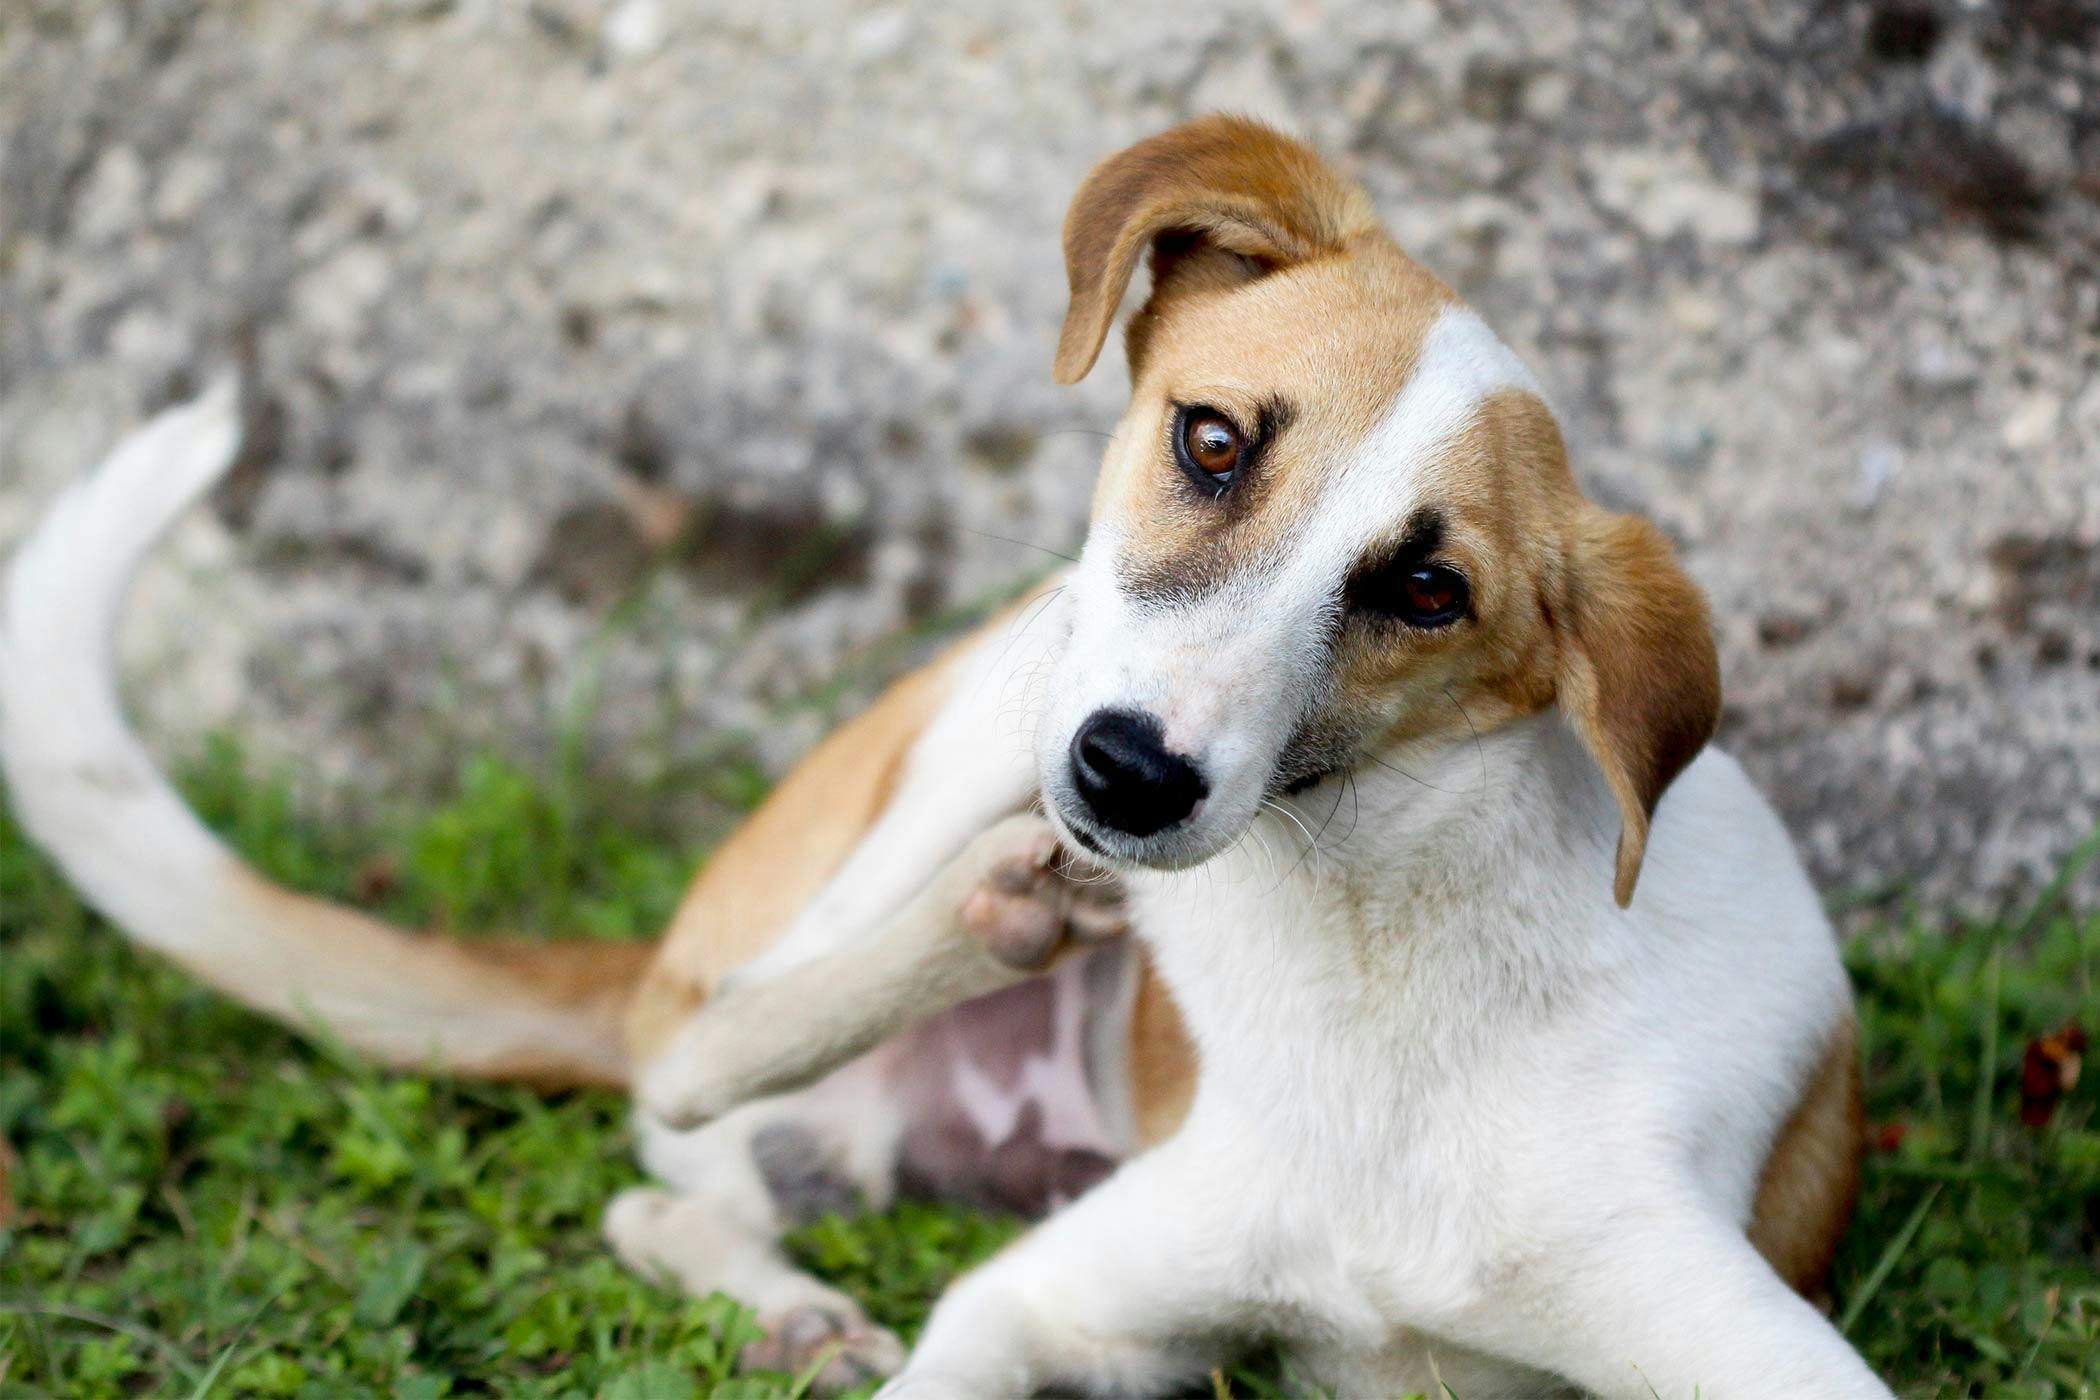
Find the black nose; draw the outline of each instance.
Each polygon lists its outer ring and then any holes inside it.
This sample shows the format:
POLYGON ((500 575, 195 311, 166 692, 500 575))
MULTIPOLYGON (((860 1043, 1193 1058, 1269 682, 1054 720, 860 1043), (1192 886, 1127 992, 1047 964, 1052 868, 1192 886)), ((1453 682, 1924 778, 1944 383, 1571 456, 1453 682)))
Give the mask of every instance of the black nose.
POLYGON ((1134 837, 1147 837, 1186 818, 1209 790, 1200 772, 1192 763, 1166 749, 1162 727, 1154 717, 1129 711, 1105 710, 1092 714, 1075 735, 1070 753, 1073 778, 1078 792, 1096 819, 1107 827, 1134 837))

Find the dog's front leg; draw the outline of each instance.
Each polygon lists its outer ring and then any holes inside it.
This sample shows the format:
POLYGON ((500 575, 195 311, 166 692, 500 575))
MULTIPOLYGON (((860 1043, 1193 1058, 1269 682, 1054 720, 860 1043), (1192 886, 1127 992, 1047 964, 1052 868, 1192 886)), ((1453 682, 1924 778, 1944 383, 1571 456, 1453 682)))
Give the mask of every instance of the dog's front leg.
POLYGON ((878 1396, 878 1400, 1007 1400, 1048 1390, 1125 1398, 1166 1392, 1213 1367, 1254 1320, 1240 1288, 1247 1273, 1247 1205, 1213 1154, 1198 1153, 1179 1137, 1124 1165, 1117 1174, 956 1285, 937 1307, 906 1367, 878 1396))
POLYGON ((1767 1397, 1815 1397, 1819 1400, 1890 1400, 1891 1394, 1826 1318, 1782 1281, 1733 1223, 1693 1202, 1662 1206, 1652 1202, 1614 1213, 1584 1237, 1543 1248, 1514 1283, 1511 1298, 1492 1300, 1483 1332, 1467 1340, 1565 1376, 1606 1400, 1763 1400, 1767 1397))

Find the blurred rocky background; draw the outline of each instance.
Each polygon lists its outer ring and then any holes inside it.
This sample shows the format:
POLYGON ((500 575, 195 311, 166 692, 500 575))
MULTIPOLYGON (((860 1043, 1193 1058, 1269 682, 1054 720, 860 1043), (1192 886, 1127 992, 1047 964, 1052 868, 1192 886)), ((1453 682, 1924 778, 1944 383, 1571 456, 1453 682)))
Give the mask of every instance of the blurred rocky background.
POLYGON ((1593 495, 1662 520, 1715 600, 1730 697, 1726 737, 1774 795, 1833 892, 1900 887, 1980 910, 2033 891, 2100 819, 2100 14, 2094 0, 1671 0, 1651 5, 1298 0, 1276 6, 857 4, 839 0, 4 0, 0 30, 0 548, 116 433, 242 355, 253 368, 252 440, 234 479, 155 567, 127 645, 144 720, 170 752, 223 725, 333 793, 411 794, 451 783, 463 745, 552 747, 567 733, 594 770, 703 794, 726 759, 772 773, 945 627, 1073 548, 1122 376, 1112 361, 1077 391, 1048 381, 1064 288, 1056 237, 1066 197, 1092 160, 1205 109, 1250 110, 1308 135, 1366 179, 1405 245, 1469 297, 1540 370, 1593 495))

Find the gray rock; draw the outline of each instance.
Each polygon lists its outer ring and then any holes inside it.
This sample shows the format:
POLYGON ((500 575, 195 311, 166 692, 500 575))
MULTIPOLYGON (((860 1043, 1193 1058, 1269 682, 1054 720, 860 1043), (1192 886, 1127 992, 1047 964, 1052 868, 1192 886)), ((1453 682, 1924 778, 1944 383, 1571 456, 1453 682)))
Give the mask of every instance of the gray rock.
POLYGON ((1871 23, 1873 8, 1680 0, 1649 7, 1323 1, 1226 12, 1077 0, 1057 7, 856 6, 833 0, 685 7, 648 0, 339 0, 313 7, 226 0, 36 0, 0 7, 0 548, 121 428, 241 353, 254 365, 257 427, 239 473, 151 572, 127 646, 148 723, 171 751, 224 724, 336 791, 441 787, 472 742, 543 748, 584 696, 593 757, 607 774, 647 777, 733 750, 777 769, 925 645, 888 643, 951 606, 990 602, 1080 540, 1092 468, 1119 406, 1116 371, 1067 391, 1047 379, 1064 287, 1056 238, 1065 200, 1092 159, 1207 105, 1255 108, 1299 127, 1362 175, 1413 252, 1456 284, 1537 366, 1592 490, 1661 519, 1713 596, 1730 694, 1725 736, 1782 805, 1820 877, 1836 890, 1910 882, 1924 898, 1988 910, 2035 888, 2100 818, 2100 137, 2100 25, 2079 5, 1946 7, 1936 37, 1871 23))

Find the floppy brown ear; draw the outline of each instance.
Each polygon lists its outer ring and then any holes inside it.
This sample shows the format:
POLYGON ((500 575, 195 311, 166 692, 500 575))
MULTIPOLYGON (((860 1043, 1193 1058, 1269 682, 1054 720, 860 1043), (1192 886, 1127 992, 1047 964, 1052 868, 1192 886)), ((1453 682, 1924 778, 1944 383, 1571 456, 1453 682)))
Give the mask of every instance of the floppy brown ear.
POLYGON ((1302 261, 1333 249, 1351 235, 1376 227, 1376 216, 1367 195, 1306 145, 1245 118, 1217 115, 1196 119, 1136 144, 1098 164, 1084 180, 1068 211, 1062 235, 1071 297, 1055 361, 1055 380, 1069 385, 1084 377, 1095 361, 1141 255, 1156 244, 1197 243, 1247 260, 1262 271, 1302 261))
POLYGON ((1571 540, 1570 567, 1557 678, 1558 700, 1602 770, 1623 814, 1613 892, 1620 907, 1629 905, 1644 855, 1651 816, 1664 791, 1710 739, 1719 720, 1721 695, 1718 661, 1704 600, 1659 531, 1640 518, 1584 507, 1571 540))

